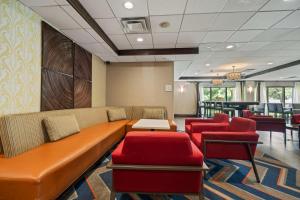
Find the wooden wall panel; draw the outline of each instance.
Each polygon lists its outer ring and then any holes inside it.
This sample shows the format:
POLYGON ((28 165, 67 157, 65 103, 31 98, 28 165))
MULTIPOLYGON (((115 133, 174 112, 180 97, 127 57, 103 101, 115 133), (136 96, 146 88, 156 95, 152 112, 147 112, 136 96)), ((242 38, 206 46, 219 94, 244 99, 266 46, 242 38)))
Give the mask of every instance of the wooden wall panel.
POLYGON ((79 45, 75 44, 74 59, 74 77, 86 80, 92 81, 92 54, 87 51, 81 47, 79 45))
POLYGON ((54 71, 63 73, 68 74, 73 76, 73 42, 65 36, 44 22, 42 22, 42 67, 54 71))
POLYGON ((41 111, 54 110, 76 108, 91 107, 92 91, 92 55, 87 51, 74 43, 69 39, 59 32, 44 22, 42 22, 42 80, 41 103, 41 111))
POLYGON ((92 83, 88 81, 81 79, 74 78, 74 107, 77 108, 82 108, 91 107, 91 103, 92 95, 91 97, 92 89, 92 83))
POLYGON ((41 110, 43 111, 54 110, 67 109, 72 108, 74 107, 73 96, 74 96, 73 92, 74 88, 73 78, 70 76, 58 73, 53 72, 43 68, 42 73, 42 89, 41 106, 41 110))

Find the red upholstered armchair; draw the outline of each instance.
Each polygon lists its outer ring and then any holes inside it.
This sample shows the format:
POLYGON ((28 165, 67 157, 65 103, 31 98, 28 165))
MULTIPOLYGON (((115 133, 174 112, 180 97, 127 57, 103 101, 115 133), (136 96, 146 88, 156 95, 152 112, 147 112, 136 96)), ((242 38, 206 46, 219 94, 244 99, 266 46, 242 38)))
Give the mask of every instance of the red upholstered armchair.
POLYGON ((199 124, 203 124, 214 123, 212 124, 219 123, 229 123, 229 115, 224 113, 216 113, 214 117, 209 119, 193 118, 189 118, 185 119, 185 132, 190 134, 191 133, 193 132, 192 127, 199 124))
POLYGON ((107 167, 113 170, 113 184, 111 195, 111 199, 115 199, 115 192, 149 193, 160 193, 164 194, 181 193, 194 193, 198 195, 200 199, 203 199, 203 171, 208 169, 203 162, 203 156, 200 150, 195 146, 186 133, 168 132, 129 132, 112 154, 112 162, 109 163, 107 167))
MULTIPOLYGON (((280 132, 284 134, 284 143, 286 146, 286 123, 284 118, 273 118, 273 116, 263 115, 253 115, 253 113, 251 111, 247 110, 243 110, 243 117, 251 119, 255 121, 256 121, 256 130, 261 131, 269 131, 270 133, 270 138, 272 137, 272 133, 275 132, 280 132)), ((293 117, 292 120, 293 122, 293 117)))
POLYGON ((243 110, 242 113, 242 117, 247 118, 253 119, 258 118, 273 118, 273 116, 267 115, 255 115, 249 110, 243 110))
POLYGON ((260 182, 256 167, 254 160, 254 157, 257 144, 262 143, 258 141, 259 136, 256 132, 256 123, 254 120, 243 118, 237 117, 233 118, 227 131, 204 131, 200 133, 192 133, 191 136, 192 141, 196 144, 203 153, 205 159, 227 159, 250 160, 253 167, 257 182, 260 182))
POLYGON ((291 123, 294 124, 300 124, 300 114, 296 114, 292 115, 291 123))

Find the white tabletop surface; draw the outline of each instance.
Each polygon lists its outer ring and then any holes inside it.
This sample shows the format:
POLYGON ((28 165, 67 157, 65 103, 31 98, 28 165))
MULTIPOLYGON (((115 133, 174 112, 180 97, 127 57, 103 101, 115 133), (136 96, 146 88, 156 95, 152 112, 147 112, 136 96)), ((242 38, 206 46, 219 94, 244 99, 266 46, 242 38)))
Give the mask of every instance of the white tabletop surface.
POLYGON ((141 129, 156 129, 169 130, 170 128, 169 122, 168 120, 154 119, 141 119, 134 124, 133 124, 132 128, 141 129))

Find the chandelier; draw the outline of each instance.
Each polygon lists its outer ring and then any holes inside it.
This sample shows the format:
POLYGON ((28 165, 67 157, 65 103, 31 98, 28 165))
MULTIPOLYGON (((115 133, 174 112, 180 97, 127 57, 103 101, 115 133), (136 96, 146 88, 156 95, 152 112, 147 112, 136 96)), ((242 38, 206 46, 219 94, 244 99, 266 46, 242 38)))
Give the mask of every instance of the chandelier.
MULTIPOLYGON (((211 79, 213 80, 211 81, 213 85, 222 85, 223 84, 223 80, 219 78, 215 79, 211 79)), ((217 76, 218 77, 219 77, 218 73, 217 76)))
POLYGON ((234 70, 226 75, 228 80, 237 80, 241 79, 241 73, 240 72, 236 72, 235 70, 235 66, 232 66, 233 69, 234 70))

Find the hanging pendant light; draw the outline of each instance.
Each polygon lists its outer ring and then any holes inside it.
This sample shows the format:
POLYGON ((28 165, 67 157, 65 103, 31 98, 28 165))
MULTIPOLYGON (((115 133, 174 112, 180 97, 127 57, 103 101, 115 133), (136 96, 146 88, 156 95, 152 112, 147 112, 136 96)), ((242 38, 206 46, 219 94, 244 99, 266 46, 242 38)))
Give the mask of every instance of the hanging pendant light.
POLYGON ((222 85, 223 84, 223 80, 219 78, 219 74, 217 74, 218 79, 217 77, 217 79, 212 79, 212 81, 211 81, 213 85, 222 85))
POLYGON ((241 79, 241 73, 240 72, 236 72, 235 70, 235 66, 232 66, 233 69, 234 70, 226 75, 228 80, 237 80, 241 79))

